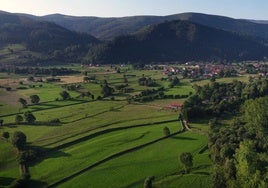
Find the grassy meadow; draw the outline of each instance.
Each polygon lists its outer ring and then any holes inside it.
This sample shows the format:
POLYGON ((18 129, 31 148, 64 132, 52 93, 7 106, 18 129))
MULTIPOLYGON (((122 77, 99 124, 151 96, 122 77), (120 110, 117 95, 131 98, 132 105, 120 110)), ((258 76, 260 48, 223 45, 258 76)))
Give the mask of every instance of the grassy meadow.
MULTIPOLYGON (((12 75, 0 74, 0 85, 5 87, 0 88, 0 119, 4 119, 4 124, 0 129, 0 133, 9 132, 11 137, 15 131, 22 131, 27 137, 27 145, 37 149, 39 152, 37 161, 29 166, 31 177, 30 187, 44 187, 56 185, 56 187, 108 187, 142 187, 145 179, 149 176, 155 176, 154 187, 183 187, 187 185, 191 187, 209 187, 210 162, 208 151, 201 151, 207 145, 207 138, 206 134, 208 130, 207 122, 200 123, 196 122, 190 124, 192 131, 180 132, 181 126, 178 120, 179 110, 165 108, 175 102, 183 102, 186 98, 158 98, 149 102, 128 101, 128 99, 148 89, 156 89, 164 86, 164 94, 169 96, 178 95, 187 95, 194 92, 191 81, 183 78, 180 84, 172 88, 168 88, 169 82, 160 70, 134 70, 130 67, 121 67, 121 73, 117 73, 110 67, 99 67, 89 68, 74 66, 76 70, 86 70, 89 76, 96 76, 96 82, 83 82, 83 75, 62 76, 60 82, 47 83, 31 82, 27 80, 27 76, 21 75, 12 75), (124 80, 124 73, 127 79, 127 87, 134 89, 129 92, 114 91, 113 95, 99 99, 97 97, 102 95, 101 86, 106 79, 109 85, 114 88, 118 85, 126 84, 124 80), (183 174, 183 166, 179 160, 179 155, 184 152, 192 152, 194 164, 190 174, 183 174), (14 121, 17 114, 23 115, 25 111, 31 111, 36 118, 36 122, 31 124, 23 123, 19 124, 14 121), (150 77, 159 85, 152 87, 138 85, 138 79, 143 76, 150 77), (70 95, 72 99, 62 100, 59 93, 65 89, 70 95), (72 91, 67 90, 65 85, 79 84, 82 88, 72 91), (37 104, 31 104, 30 96, 37 94, 41 101, 37 104), (85 97, 78 97, 87 90, 96 98, 85 97), (23 98, 29 102, 26 109, 17 100, 23 98), (171 136, 166 137, 163 131, 164 126, 169 128, 171 136), (7 85, 11 87, 11 91, 6 90, 7 85), (56 119, 57 123, 49 123, 56 119), (20 89, 23 85, 24 89, 20 89)), ((7 187, 16 179, 20 177, 17 159, 18 152, 7 139, 0 138, 0 187, 7 187)))

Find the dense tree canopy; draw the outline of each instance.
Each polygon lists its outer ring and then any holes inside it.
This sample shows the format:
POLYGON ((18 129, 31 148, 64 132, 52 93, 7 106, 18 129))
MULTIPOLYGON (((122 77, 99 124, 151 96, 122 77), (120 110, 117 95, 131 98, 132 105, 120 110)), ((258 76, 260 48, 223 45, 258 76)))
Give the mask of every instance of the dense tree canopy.
POLYGON ((31 95, 30 98, 32 103, 36 104, 39 103, 40 99, 38 95, 31 95))
POLYGON ((17 131, 13 133, 12 139, 11 141, 13 146, 19 149, 19 150, 23 149, 24 145, 25 147, 26 141, 26 136, 23 132, 19 131, 17 131))
POLYGON ((33 112, 28 111, 24 113, 24 115, 26 122, 31 124, 35 122, 36 118, 32 113, 33 112))
POLYGON ((193 165, 193 158, 191 153, 187 152, 183 153, 180 155, 180 160, 182 164, 183 164, 185 168, 185 172, 188 173, 190 172, 190 169, 193 165))

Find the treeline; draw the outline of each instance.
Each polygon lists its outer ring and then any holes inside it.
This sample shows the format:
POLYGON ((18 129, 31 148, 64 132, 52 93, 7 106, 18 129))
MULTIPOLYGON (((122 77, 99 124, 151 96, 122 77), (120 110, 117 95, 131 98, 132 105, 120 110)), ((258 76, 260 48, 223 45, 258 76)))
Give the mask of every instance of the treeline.
POLYGON ((50 76, 64 75, 77 74, 81 72, 76 70, 65 68, 48 68, 30 67, 2 67, 1 69, 0 67, 0 72, 4 72, 17 74, 34 75, 52 75, 50 76))
POLYGON ((229 126, 223 126, 217 118, 214 118, 209 122, 210 126, 208 147, 210 151, 210 155, 213 165, 211 177, 212 179, 211 183, 213 188, 249 188, 266 187, 268 180, 268 144, 266 134, 268 126, 268 79, 265 77, 260 77, 256 78, 249 78, 249 82, 245 83, 235 80, 231 83, 218 83, 213 81, 203 86, 199 86, 195 85, 196 94, 192 95, 184 102, 182 112, 185 119, 203 118, 214 117, 220 117, 227 114, 235 117, 229 126))
POLYGON ((264 77, 257 78, 249 78, 249 83, 244 83, 240 81, 235 80, 231 83, 219 83, 215 81, 211 81, 211 82, 203 86, 194 85, 195 93, 196 94, 192 95, 184 102, 182 112, 186 119, 200 118, 206 116, 219 116, 222 114, 230 113, 228 114, 234 114, 239 111, 241 104, 248 99, 253 99, 264 96, 268 95, 268 79, 264 77))
POLYGON ((265 98, 251 99, 246 101, 242 106, 240 111, 243 115, 239 118, 235 119, 231 125, 222 129, 217 122, 211 122, 209 137, 209 144, 208 144, 211 154, 211 158, 213 162, 212 179, 212 187, 219 188, 225 187, 248 188, 266 187, 268 182, 268 173, 267 169, 268 165, 268 144, 265 132, 268 126, 268 97, 263 97, 265 98))

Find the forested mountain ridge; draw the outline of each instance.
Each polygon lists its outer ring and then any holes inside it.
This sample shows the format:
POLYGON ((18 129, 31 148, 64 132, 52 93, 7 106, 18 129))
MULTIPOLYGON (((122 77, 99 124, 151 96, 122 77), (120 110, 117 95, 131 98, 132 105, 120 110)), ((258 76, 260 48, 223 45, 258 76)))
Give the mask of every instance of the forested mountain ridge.
MULTIPOLYGON (((125 33, 129 32, 128 27, 134 28, 133 33, 138 24, 142 23, 141 30, 131 35, 121 35, 110 41, 102 43, 97 39, 90 35, 69 30, 52 22, 43 21, 34 16, 29 15, 15 14, 4 12, 0 12, 0 36, 1 48, 9 48, 8 45, 13 44, 23 45, 27 50, 37 52, 45 55, 41 58, 34 58, 34 61, 53 60, 64 62, 80 62, 103 63, 129 63, 143 62, 145 63, 178 61, 183 62, 192 60, 197 61, 219 61, 226 60, 230 61, 237 60, 261 60, 268 55, 268 47, 263 44, 265 39, 255 35, 237 33, 233 30, 233 32, 228 32, 221 28, 215 28, 188 21, 196 16, 205 23, 215 24, 219 19, 226 20, 231 18, 212 16, 215 20, 213 21, 209 15, 188 13, 161 18, 175 19, 175 16, 187 21, 165 21, 159 24, 150 25, 156 18, 152 16, 142 16, 121 18, 122 24, 124 23, 127 28, 125 33), (135 19, 135 23, 127 21, 135 19), (142 27, 147 24, 151 26, 142 27)), ((116 31, 98 27, 98 20, 95 25, 100 31, 112 33, 116 31)), ((107 18, 110 23, 118 21, 118 18, 107 18)), ((239 24, 235 25, 231 22, 229 28, 239 28, 239 24)), ((66 18, 75 20, 76 17, 65 16, 66 18)), ((251 31, 255 31, 253 33, 259 31, 257 27, 251 31)), ((8 49, 12 56, 13 49, 8 49)), ((120 23, 117 27, 122 31, 120 23)), ((223 25, 226 21, 218 22, 223 25)), ((251 22, 244 21, 246 25, 251 22)), ((55 18, 52 14, 50 18, 55 18)), ((88 17, 84 17, 86 22, 88 17)), ((264 24, 254 24, 257 25, 266 25, 264 24)), ((94 19, 99 20, 96 16, 94 19)), ((32 57, 29 61, 33 61, 32 57)))
POLYGON ((250 60, 261 59, 268 54, 268 48, 265 46, 251 39, 224 31, 197 24, 187 21, 170 21, 148 27, 133 35, 120 36, 107 43, 99 45, 91 49, 88 55, 89 60, 93 62, 111 63, 126 62, 149 62, 182 61, 197 61, 202 60, 206 61, 223 60, 250 60))
POLYGON ((55 14, 39 17, 28 15, 30 17, 39 20, 44 20, 53 22, 69 29, 74 30, 80 32, 85 32, 90 34, 100 39, 111 39, 117 36, 129 34, 132 34, 147 26, 154 24, 158 24, 166 21, 181 20, 185 20, 215 28, 221 29, 226 31, 238 33, 242 35, 248 35, 253 37, 257 37, 268 41, 268 24, 260 24, 255 21, 246 20, 238 19, 234 19, 229 17, 196 13, 180 13, 182 14, 177 14, 165 16, 135 16, 116 18, 85 17, 68 16, 59 14, 55 14))
POLYGON ((67 53, 72 56, 78 56, 82 52, 86 53, 91 45, 99 43, 99 40, 94 37, 87 34, 80 34, 69 30, 61 26, 59 26, 54 23, 43 21, 37 21, 26 17, 4 12, 0 12, 0 38, 1 48, 11 44, 19 44, 24 46, 28 50, 48 55, 52 58, 52 56, 59 58, 67 53))

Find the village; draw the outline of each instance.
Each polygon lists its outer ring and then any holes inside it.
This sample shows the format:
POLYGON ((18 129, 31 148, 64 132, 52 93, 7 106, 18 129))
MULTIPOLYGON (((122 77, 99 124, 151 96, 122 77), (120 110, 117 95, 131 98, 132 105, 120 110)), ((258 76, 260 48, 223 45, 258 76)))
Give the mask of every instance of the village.
POLYGON ((168 76, 180 74, 185 78, 189 78, 197 80, 208 79, 213 78, 232 77, 241 76, 247 74, 256 74, 260 76, 266 76, 268 71, 268 62, 263 62, 247 61, 249 62, 233 63, 227 63, 223 64, 218 63, 198 62, 186 62, 185 64, 163 65, 149 65, 145 66, 146 71, 147 70, 163 70, 162 74, 164 75, 168 75, 168 76))

